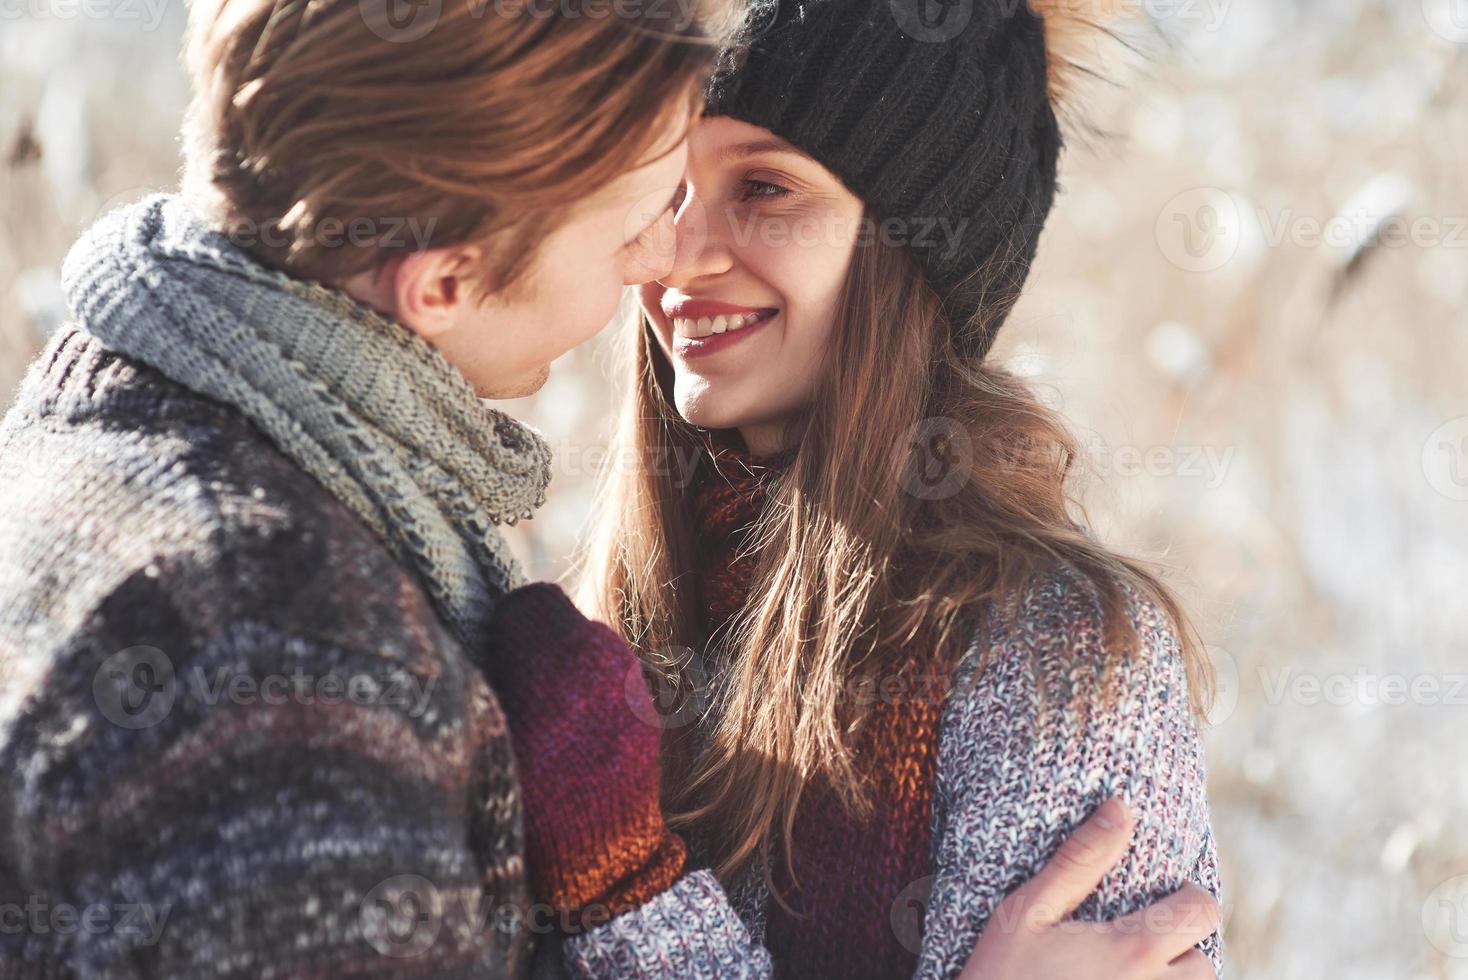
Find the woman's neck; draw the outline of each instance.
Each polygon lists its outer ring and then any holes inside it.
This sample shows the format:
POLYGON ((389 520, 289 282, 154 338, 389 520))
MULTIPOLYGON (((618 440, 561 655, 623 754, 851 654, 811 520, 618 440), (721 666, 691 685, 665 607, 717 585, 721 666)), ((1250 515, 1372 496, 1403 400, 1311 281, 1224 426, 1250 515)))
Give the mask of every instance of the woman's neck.
POLYGON ((738 427, 738 431, 749 453, 757 457, 772 456, 781 452, 793 444, 790 426, 784 419, 738 427))

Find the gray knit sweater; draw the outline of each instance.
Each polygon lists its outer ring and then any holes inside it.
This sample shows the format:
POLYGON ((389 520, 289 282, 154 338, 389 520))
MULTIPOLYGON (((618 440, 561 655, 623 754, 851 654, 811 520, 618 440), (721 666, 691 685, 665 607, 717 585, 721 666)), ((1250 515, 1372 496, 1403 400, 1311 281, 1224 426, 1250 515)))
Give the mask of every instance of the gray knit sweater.
MULTIPOLYGON (((1122 794, 1140 818, 1131 849, 1077 912, 1079 919, 1111 919, 1139 909, 1191 880, 1221 899, 1216 850, 1206 800, 1203 752, 1188 706, 1185 672, 1175 634, 1161 608, 1126 585, 1130 615, 1141 636, 1141 655, 1123 666, 1108 701, 1096 666, 1104 657, 1099 601, 1091 584, 1075 573, 1056 572, 1037 580, 1024 597, 1013 622, 996 617, 988 633, 975 637, 944 706, 932 816, 931 878, 915 882, 910 896, 924 903, 923 927, 904 939, 918 954, 918 978, 956 977, 1003 896, 1034 875, 1090 810, 1110 795, 1122 794)), ((693 873, 649 905, 564 944, 567 969, 581 977, 729 978, 786 976, 761 946, 767 901, 762 875, 751 866, 728 893, 707 870, 693 873)), ((1222 940, 1216 932, 1202 947, 1222 974, 1222 940)), ((853 839, 850 852, 859 860, 864 843, 853 839)))

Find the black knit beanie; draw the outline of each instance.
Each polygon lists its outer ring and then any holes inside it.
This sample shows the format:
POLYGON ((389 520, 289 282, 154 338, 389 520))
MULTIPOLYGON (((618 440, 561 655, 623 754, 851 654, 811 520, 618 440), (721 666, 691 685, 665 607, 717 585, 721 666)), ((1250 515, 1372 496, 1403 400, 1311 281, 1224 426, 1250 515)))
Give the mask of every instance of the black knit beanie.
POLYGON ((1026 0, 767 0, 751 17, 753 38, 734 50, 709 82, 705 115, 725 115, 765 128, 819 160, 865 202, 873 219, 893 223, 942 300, 951 323, 964 324, 984 305, 993 318, 968 355, 982 358, 1025 279, 1054 196, 1061 135, 1047 92, 1047 59, 1044 24, 1026 0))

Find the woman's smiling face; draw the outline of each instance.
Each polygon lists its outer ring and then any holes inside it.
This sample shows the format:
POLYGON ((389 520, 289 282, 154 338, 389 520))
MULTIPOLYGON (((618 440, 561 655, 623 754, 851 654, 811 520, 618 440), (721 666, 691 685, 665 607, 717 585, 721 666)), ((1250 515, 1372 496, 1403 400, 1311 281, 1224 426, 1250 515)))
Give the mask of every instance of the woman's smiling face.
POLYGON ((864 211, 863 204, 829 170, 764 129, 725 117, 700 120, 690 136, 686 182, 675 220, 677 247, 672 272, 641 287, 641 301, 674 372, 676 408, 691 424, 706 428, 738 428, 752 452, 768 452, 783 447, 784 427, 808 406, 833 330, 864 211))

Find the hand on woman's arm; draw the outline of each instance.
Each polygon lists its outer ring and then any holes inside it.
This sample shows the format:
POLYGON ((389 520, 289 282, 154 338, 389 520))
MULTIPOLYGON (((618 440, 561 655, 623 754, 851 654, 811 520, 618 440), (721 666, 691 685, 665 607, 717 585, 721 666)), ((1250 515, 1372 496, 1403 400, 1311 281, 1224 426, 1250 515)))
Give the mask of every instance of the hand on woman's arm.
POLYGON ((1074 980, 1211 980, 1216 974, 1211 960, 1194 946, 1212 934, 1219 925, 1219 906, 1210 893, 1190 882, 1168 897, 1140 911, 1111 922, 1079 923, 1069 916, 1123 858, 1136 825, 1130 813, 1118 799, 1103 803, 1065 842, 1039 874, 1002 900, 960 974, 960 980, 1050 980, 1059 976, 1074 980))
MULTIPOLYGON (((935 873, 926 911, 918 974, 924 980, 958 977, 977 949, 983 964, 996 927, 1013 947, 1007 956, 1038 948, 1034 936, 1012 934, 1020 886, 1040 874, 1045 864, 1100 802, 1120 795, 1136 817, 1129 844, 1115 866, 1075 908, 1075 920, 1122 920, 1106 928, 1069 925, 1038 931, 1055 956, 1070 957, 1104 939, 1119 958, 1150 956, 1147 936, 1132 943, 1120 929, 1141 927, 1188 934, 1194 926, 1166 920, 1175 907, 1161 901, 1190 882, 1219 898, 1217 869, 1207 807, 1201 745, 1188 707, 1185 672, 1174 633, 1156 605, 1132 593, 1127 607, 1141 639, 1135 656, 1120 657, 1107 650, 1095 596, 1076 575, 1057 573, 1031 588, 1014 623, 997 623, 983 645, 984 657, 964 666, 945 707, 935 794, 935 873)), ((1221 973, 1221 940, 1211 928, 1200 949, 1221 973)), ((1172 976, 1140 963, 1140 972, 1116 974, 1108 968, 1079 976, 1172 976)))

